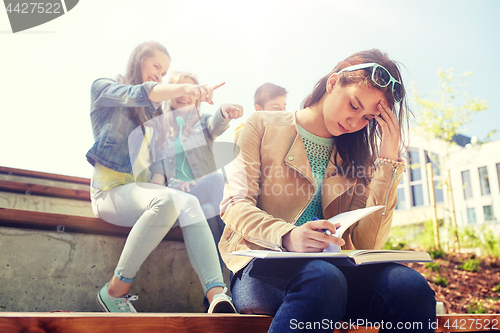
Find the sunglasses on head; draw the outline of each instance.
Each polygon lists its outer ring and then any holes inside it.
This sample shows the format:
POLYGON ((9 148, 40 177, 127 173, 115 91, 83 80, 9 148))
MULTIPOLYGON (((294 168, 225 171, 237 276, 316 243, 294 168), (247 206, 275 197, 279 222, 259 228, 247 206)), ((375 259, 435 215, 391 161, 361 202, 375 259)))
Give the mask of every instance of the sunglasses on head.
POLYGON ((349 71, 354 71, 367 68, 373 68, 371 78, 374 83, 383 88, 387 86, 392 83, 392 92, 395 102, 398 103, 402 100, 403 96, 403 88, 401 82, 397 80, 391 75, 387 69, 380 65, 376 63, 364 63, 347 67, 339 71, 338 74, 349 71))

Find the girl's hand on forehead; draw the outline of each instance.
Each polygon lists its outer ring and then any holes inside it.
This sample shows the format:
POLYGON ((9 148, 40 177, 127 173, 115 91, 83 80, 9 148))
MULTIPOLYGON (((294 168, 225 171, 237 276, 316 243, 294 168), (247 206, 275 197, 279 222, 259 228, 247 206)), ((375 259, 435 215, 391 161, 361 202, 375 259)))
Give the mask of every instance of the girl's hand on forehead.
POLYGON ((400 130, 398 122, 395 115, 390 108, 388 104, 384 101, 380 101, 378 108, 380 112, 379 116, 375 118, 379 126, 380 131, 382 136, 380 148, 380 158, 386 158, 392 160, 398 160, 398 155, 400 139, 400 130))
POLYGON ((187 89, 188 95, 193 95, 197 101, 202 102, 206 102, 212 105, 214 104, 212 98, 213 100, 213 94, 214 90, 220 87, 226 83, 224 82, 218 84, 212 85, 204 84, 206 85, 189 85, 187 89))

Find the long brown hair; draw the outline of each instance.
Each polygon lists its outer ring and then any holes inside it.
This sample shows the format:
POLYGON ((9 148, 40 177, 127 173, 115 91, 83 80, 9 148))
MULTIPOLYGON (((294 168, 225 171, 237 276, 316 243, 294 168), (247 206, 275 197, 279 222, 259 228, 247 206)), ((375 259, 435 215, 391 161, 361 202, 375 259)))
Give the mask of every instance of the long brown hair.
MULTIPOLYGON (((199 122, 200 116, 199 110, 201 102, 197 100, 193 107, 188 120, 183 127, 183 135, 189 136, 192 130, 194 125, 199 122)), ((186 79, 192 80, 194 84, 199 85, 198 77, 194 74, 189 72, 174 71, 169 78, 168 83, 171 84, 178 84, 185 83, 186 79)), ((176 121, 175 122, 172 115, 168 115, 173 119, 169 119, 168 124, 172 124, 167 129, 167 137, 176 137, 179 133, 180 129, 176 121)), ((165 111, 170 112, 174 110, 169 99, 165 104, 165 111)))
MULTIPOLYGON (((129 85, 138 85, 143 83, 141 67, 146 58, 154 56, 155 50, 165 54, 170 58, 171 58, 165 47, 156 41, 148 41, 140 44, 135 48, 129 58, 125 75, 124 76, 120 75, 116 78, 118 82, 129 85)), ((145 121, 149 120, 146 114, 146 111, 144 107, 134 107, 129 115, 130 118, 142 126, 145 121)), ((159 115, 163 113, 161 106, 155 115, 159 115)))
MULTIPOLYGON (((376 63, 381 65, 389 71, 392 76, 403 85, 403 98, 399 103, 395 103, 390 85, 384 88, 379 87, 371 80, 372 68, 344 72, 340 74, 337 82, 342 86, 361 84, 377 89, 383 92, 392 110, 396 116, 399 125, 401 137, 399 151, 401 157, 406 149, 404 135, 409 131, 408 116, 410 112, 398 63, 389 59, 388 55, 376 49, 372 49, 355 53, 337 64, 333 70, 318 81, 313 90, 301 103, 301 108, 307 108, 319 102, 325 93, 328 79, 332 74, 350 66, 365 63, 376 63)), ((344 134, 335 138, 335 149, 332 155, 334 164, 348 174, 351 167, 357 171, 351 173, 362 179, 366 183, 371 179, 374 162, 379 155, 378 143, 381 138, 376 119, 372 119, 363 129, 353 133, 344 134), (339 167, 339 156, 342 161, 339 167)))

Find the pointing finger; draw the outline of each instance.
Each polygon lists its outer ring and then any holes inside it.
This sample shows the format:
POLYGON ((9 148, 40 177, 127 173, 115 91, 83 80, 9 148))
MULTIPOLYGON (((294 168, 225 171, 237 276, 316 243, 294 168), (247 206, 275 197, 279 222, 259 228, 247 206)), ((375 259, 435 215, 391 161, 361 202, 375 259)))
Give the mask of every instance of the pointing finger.
POLYGON ((212 86, 213 91, 214 90, 224 85, 225 83, 226 82, 221 82, 223 83, 216 84, 212 86))

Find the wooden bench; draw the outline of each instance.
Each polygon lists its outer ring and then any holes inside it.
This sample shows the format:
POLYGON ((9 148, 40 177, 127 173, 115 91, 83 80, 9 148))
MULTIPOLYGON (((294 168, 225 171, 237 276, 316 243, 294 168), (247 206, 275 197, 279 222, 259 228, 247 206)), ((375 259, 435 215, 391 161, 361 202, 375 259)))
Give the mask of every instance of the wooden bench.
MULTIPOLYGON (((117 314, 105 313, 69 313, 65 312, 47 313, 18 313, 6 312, 0 314, 0 333, 14 333, 22 332, 27 333, 64 332, 81 333, 79 332, 106 333, 112 331, 122 331, 138 333, 146 332, 150 333, 163 332, 189 333, 204 332, 240 332, 263 333, 267 331, 272 320, 271 316, 228 314, 202 314, 168 313, 117 314)), ((470 332, 499 331, 500 315, 476 314, 472 315, 452 314, 450 315, 437 315, 437 332, 470 332)), ((339 333, 358 332, 373 333, 378 332, 378 328, 348 326, 344 324, 345 328, 336 329, 332 332, 339 333)))
POLYGON ((90 186, 90 179, 81 177, 72 176, 57 174, 35 171, 22 169, 12 168, 0 166, 0 173, 3 174, 22 176, 52 180, 63 181, 73 183, 81 184, 90 186))
MULTIPOLYGON (((118 236, 127 236, 131 228, 121 227, 108 223, 96 217, 91 217, 63 214, 59 214, 43 212, 4 208, 0 207, 0 226, 28 228, 47 230, 52 230, 118 236)), ((51 197, 90 202, 90 189, 76 189, 45 185, 33 183, 10 180, 4 180, 0 179, 0 192, 8 192, 47 197, 51 197)), ((0 174, 51 180, 90 186, 90 179, 86 178, 62 175, 4 167, 0 167, 0 174)), ((182 233, 179 227, 175 227, 166 235, 165 240, 176 241, 183 241, 182 233)))
MULTIPOLYGON (((98 218, 70 215, 39 212, 2 208, 0 206, 0 226, 17 227, 47 230, 51 230, 71 232, 116 236, 127 236, 132 228, 117 226, 106 222, 98 218)), ((183 241, 182 232, 180 228, 176 227, 171 229, 164 239, 171 241, 183 241)))
POLYGON ((31 195, 36 195, 54 197, 65 198, 79 200, 90 201, 90 191, 79 190, 64 188, 35 184, 18 182, 5 180, 0 180, 0 191, 9 192, 21 193, 31 195))

